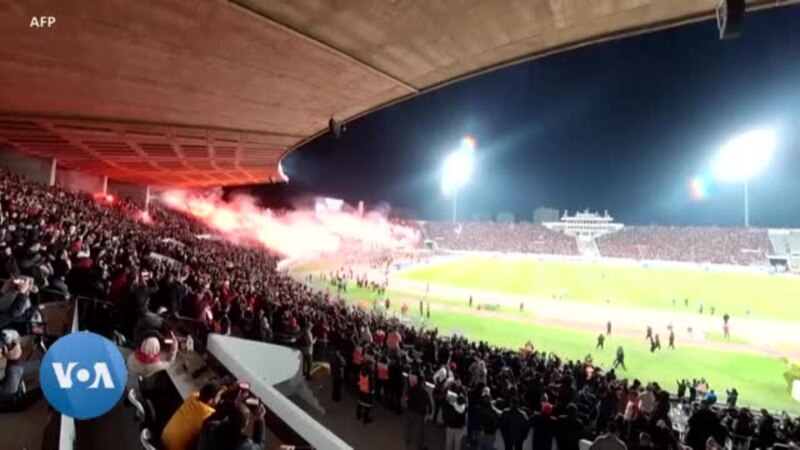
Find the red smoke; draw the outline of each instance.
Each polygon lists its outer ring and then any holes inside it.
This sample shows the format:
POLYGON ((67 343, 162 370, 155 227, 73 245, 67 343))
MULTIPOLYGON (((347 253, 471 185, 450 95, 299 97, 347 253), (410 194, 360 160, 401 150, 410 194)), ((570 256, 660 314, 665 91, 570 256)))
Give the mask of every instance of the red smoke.
POLYGON ((199 193, 171 189, 161 194, 161 200, 169 207, 194 217, 228 239, 240 242, 257 242, 269 249, 290 257, 305 257, 338 251, 345 245, 365 245, 371 248, 408 248, 417 244, 421 238, 417 230, 389 222, 385 216, 376 212, 369 212, 361 216, 355 213, 326 209, 295 211, 277 214, 270 210, 257 206, 253 198, 246 196, 238 196, 227 202, 221 199, 221 192, 199 193))

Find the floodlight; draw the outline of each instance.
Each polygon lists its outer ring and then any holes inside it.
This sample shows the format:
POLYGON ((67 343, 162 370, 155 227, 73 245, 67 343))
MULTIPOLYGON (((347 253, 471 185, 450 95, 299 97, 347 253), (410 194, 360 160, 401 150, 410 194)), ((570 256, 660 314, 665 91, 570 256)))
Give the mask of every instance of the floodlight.
POLYGON ((473 170, 476 148, 476 142, 474 138, 466 135, 461 141, 458 149, 447 156, 443 164, 441 186, 442 192, 446 195, 452 196, 453 204, 453 222, 457 222, 457 202, 458 190, 467 183, 472 174, 473 170))
POLYGON ((469 179, 472 173, 474 160, 473 149, 461 149, 452 153, 445 159, 442 176, 442 190, 446 195, 463 187, 469 179))
POLYGON ((713 170, 716 177, 723 181, 730 181, 743 182, 748 181, 762 172, 767 167, 773 156, 777 142, 774 130, 768 129, 762 129, 745 133, 727 142, 722 148, 713 163, 713 170))
POLYGON ((727 142, 722 148, 714 160, 712 170, 716 178, 723 181, 740 182, 744 184, 744 226, 749 228, 749 183, 751 179, 764 171, 770 162, 777 146, 777 137, 775 131, 771 129, 758 129, 740 135, 727 142))

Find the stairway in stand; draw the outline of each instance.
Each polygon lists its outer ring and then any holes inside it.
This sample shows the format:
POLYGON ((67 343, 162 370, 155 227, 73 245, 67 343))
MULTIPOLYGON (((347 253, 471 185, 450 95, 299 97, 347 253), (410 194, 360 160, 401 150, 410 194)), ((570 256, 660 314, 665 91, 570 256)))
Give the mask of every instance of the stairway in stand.
POLYGON ((594 258, 598 258, 601 256, 598 245, 593 237, 580 236, 576 238, 579 250, 583 256, 594 258))

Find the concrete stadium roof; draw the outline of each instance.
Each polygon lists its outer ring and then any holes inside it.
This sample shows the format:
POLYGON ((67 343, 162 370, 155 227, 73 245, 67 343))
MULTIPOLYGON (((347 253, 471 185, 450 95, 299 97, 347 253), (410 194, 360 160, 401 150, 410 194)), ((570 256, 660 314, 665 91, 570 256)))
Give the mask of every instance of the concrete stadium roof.
MULTIPOLYGON (((326 130, 329 117, 347 121, 392 103, 484 71, 598 41, 713 17, 718 0, 291 0, 0 0, 0 143, 30 154, 57 158, 61 164, 128 182, 189 187, 241 184, 284 180, 278 162, 290 151, 326 130), (33 16, 54 16, 57 22, 50 28, 30 27, 33 16)), ((798 1, 749 0, 748 10, 798 1)))

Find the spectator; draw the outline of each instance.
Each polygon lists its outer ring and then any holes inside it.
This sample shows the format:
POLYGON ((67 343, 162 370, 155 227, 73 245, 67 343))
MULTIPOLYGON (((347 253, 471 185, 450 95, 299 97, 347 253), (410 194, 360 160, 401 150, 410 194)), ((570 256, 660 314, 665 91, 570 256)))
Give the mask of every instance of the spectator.
POLYGON ((315 340, 312 334, 310 324, 305 324, 302 329, 298 341, 298 345, 300 349, 302 357, 303 374, 307 380, 311 379, 311 372, 313 361, 313 351, 315 340))
POLYGON ((143 340, 139 348, 129 355, 127 362, 128 371, 132 374, 142 376, 146 378, 160 371, 165 370, 174 363, 177 356, 178 346, 174 334, 171 334, 172 343, 170 345, 170 353, 166 360, 161 360, 161 346, 158 337, 149 337, 143 340))
MULTIPOLYGON (((762 449, 767 449, 773 446, 777 440, 776 431, 775 429, 776 425, 774 417, 765 409, 761 409, 761 418, 758 425, 758 447, 762 449)), ((724 442, 721 439, 720 442, 724 442)))
POLYGON ((496 433, 500 426, 500 413, 493 404, 490 389, 486 386, 482 392, 480 402, 478 409, 478 422, 480 433, 478 438, 480 450, 493 450, 496 439, 496 433))
POLYGON ((22 360, 22 349, 20 336, 16 330, 9 329, 5 329, 0 332, 0 359, 5 359, 5 370, 2 379, 0 379, 0 410, 5 411, 13 411, 24 407, 26 390, 23 378, 32 368, 27 366, 22 360))
POLYGON ((445 450, 460 450, 466 423, 466 399, 463 394, 459 393, 460 394, 449 397, 444 407, 444 422, 446 429, 445 450))
POLYGON ((31 311, 31 303, 30 294, 38 292, 32 278, 23 276, 6 280, 0 292, 0 328, 19 328, 21 323, 25 322, 29 316, 31 311))
POLYGON ((559 450, 579 450, 579 440, 590 438, 589 433, 585 423, 578 417, 578 409, 575 403, 567 404, 566 413, 557 418, 555 437, 559 450))
POLYGON ((407 450, 424 450, 426 446, 425 419, 432 411, 432 407, 430 397, 425 388, 425 377, 420 373, 414 373, 409 377, 408 396, 408 412, 406 420, 405 441, 407 450))
POLYGON ((539 412, 533 414, 531 418, 531 426, 533 430, 533 450, 551 450, 552 444, 556 429, 556 421, 552 414, 553 410, 553 405, 548 402, 543 402, 539 412))
POLYGON ((346 362, 339 349, 336 349, 331 356, 330 361, 330 371, 332 382, 332 397, 333 401, 338 402, 341 400, 341 386, 345 376, 345 368, 346 362))
POLYGON ((198 450, 263 450, 266 436, 264 418, 266 411, 263 405, 259 405, 253 425, 252 437, 247 434, 247 430, 251 417, 251 411, 237 400, 224 416, 211 416, 204 424, 199 441, 198 450))
POLYGON ((627 447, 624 442, 620 440, 616 422, 612 421, 607 424, 606 433, 596 438, 589 448, 589 450, 627 450, 627 447))
POLYGON ((172 416, 162 432, 161 441, 164 450, 192 450, 197 448, 197 442, 205 420, 215 412, 214 408, 219 399, 220 389, 216 384, 206 384, 197 392, 192 393, 172 416))
POLYGON ((694 450, 704 450, 708 439, 713 438, 719 442, 724 442, 724 433, 720 422, 720 418, 710 409, 710 405, 707 401, 703 400, 699 409, 693 413, 688 422, 688 429, 686 433, 686 444, 694 450))
POLYGON ((738 392, 736 388, 735 387, 731 389, 726 391, 727 397, 726 401, 726 405, 730 408, 735 408, 737 404, 738 398, 738 392))
POLYGON ((520 407, 520 403, 517 397, 512 398, 510 407, 501 414, 500 421, 500 428, 506 450, 522 450, 523 444, 529 433, 530 426, 528 417, 520 407))

